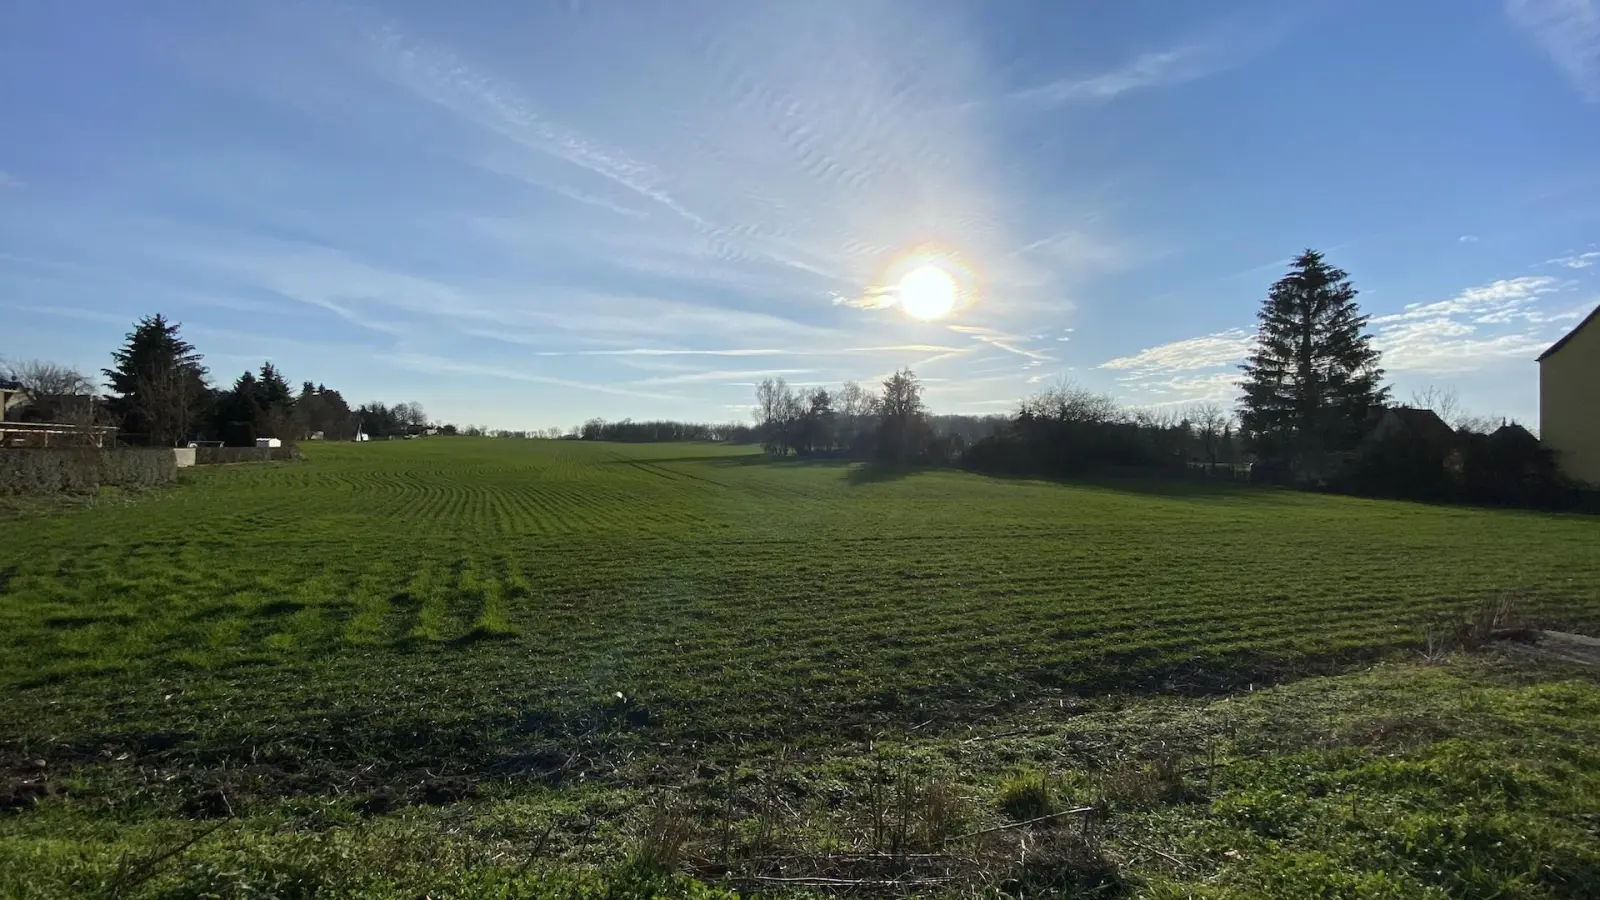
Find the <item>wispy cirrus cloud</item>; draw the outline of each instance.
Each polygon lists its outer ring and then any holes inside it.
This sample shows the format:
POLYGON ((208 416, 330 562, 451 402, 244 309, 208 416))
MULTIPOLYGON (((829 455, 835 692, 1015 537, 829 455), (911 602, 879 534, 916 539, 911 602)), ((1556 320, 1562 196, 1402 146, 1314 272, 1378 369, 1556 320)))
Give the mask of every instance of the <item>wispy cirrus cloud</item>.
POLYGON ((715 348, 711 349, 651 348, 545 351, 535 354, 541 356, 630 356, 653 357, 697 356, 730 357, 793 356, 801 357, 870 355, 892 353, 958 352, 961 348, 922 344, 902 344, 877 346, 832 348, 715 348))
POLYGON ((1600 0, 1506 0, 1505 9, 1512 22, 1532 37, 1587 101, 1600 103, 1600 0))
POLYGON ((1300 12, 1277 12, 1270 16, 1250 21, 1229 17, 1215 22, 1198 33, 1165 48, 1141 52, 1117 66, 1103 71, 1071 75, 1012 91, 1006 98, 1013 103, 1035 108, 1077 104, 1110 102, 1126 94, 1185 84, 1239 67, 1282 40, 1295 26, 1300 12))
POLYGON ((1547 260, 1548 264, 1558 265, 1571 269, 1585 269, 1600 263, 1600 251, 1590 251, 1547 260))
POLYGON ((587 382, 532 372, 505 365, 492 365, 466 362, 423 353, 397 353, 387 356, 388 363, 404 368, 435 375, 460 375, 539 384, 648 400, 682 400, 682 395, 637 390, 612 384, 587 382))
POLYGON ((1235 364, 1244 358, 1253 344, 1255 334, 1243 329, 1232 329, 1227 331, 1172 342, 1145 349, 1136 354, 1112 359, 1100 364, 1100 368, 1128 372, 1134 376, 1146 376, 1164 373, 1197 370, 1235 364))
POLYGON ((632 157, 624 150, 546 117, 524 99, 514 85, 492 78, 445 48, 434 46, 387 23, 371 36, 380 52, 375 55, 379 71, 418 95, 479 126, 503 136, 535 152, 558 158, 658 203, 694 223, 701 223, 700 217, 685 209, 662 188, 666 177, 652 165, 632 157))
POLYGON ((722 383, 746 384, 761 379, 815 374, 818 370, 804 368, 775 368, 755 370, 721 370, 699 371, 640 379, 632 383, 643 386, 657 386, 691 384, 722 383))
POLYGON ((1454 374, 1472 372, 1494 362, 1509 359, 1530 359, 1549 344, 1549 340, 1533 333, 1523 332, 1484 336, 1477 326, 1446 318, 1437 318, 1404 323, 1380 329, 1375 341, 1383 353, 1383 365, 1388 371, 1433 374, 1454 374))
MULTIPOLYGON (((1370 317, 1375 346, 1383 353, 1382 364, 1390 373, 1455 374, 1471 372, 1505 360, 1532 358, 1549 343, 1560 324, 1582 314, 1582 309, 1550 307, 1550 299, 1573 285, 1548 276, 1521 276, 1467 288, 1445 300, 1409 304, 1397 312, 1370 317)), ((1236 396, 1240 375, 1237 367, 1246 360, 1254 341, 1254 333, 1242 328, 1165 343, 1101 363, 1099 368, 1122 373, 1117 381, 1125 394, 1138 403, 1222 402, 1236 396)))
POLYGON ((6 171, 0 170, 0 189, 19 189, 25 187, 26 183, 20 177, 6 171))
POLYGON ((1230 406, 1239 398, 1242 375, 1236 371, 1193 375, 1176 375, 1167 377, 1146 379, 1139 382, 1134 396, 1141 405, 1158 407, 1175 405, 1212 404, 1230 406))
POLYGON ((947 325, 947 329, 955 333, 967 335, 977 341, 995 348, 1030 360, 1030 366, 1052 361, 1054 357, 1048 354, 1025 347, 1027 336, 1012 334, 983 326, 967 325, 947 325))
POLYGON ((1100 364, 1098 368, 1118 372, 1119 394, 1138 405, 1159 406, 1205 403, 1229 404, 1237 398, 1240 376, 1238 365, 1248 354, 1254 342, 1254 333, 1244 329, 1229 330, 1171 342, 1144 349, 1135 354, 1112 359, 1100 364))
POLYGON ((1106 102, 1130 92, 1178 84, 1198 79, 1239 64, 1243 61, 1231 57, 1218 47, 1199 44, 1141 54, 1116 70, 1075 77, 1068 77, 1012 92, 1008 97, 1011 102, 1037 107, 1047 107, 1073 103, 1106 102))
POLYGON ((1563 284, 1557 279, 1546 276, 1523 276, 1465 289, 1454 297, 1442 301, 1408 304, 1402 312, 1371 317, 1370 323, 1378 327, 1380 335, 1404 327, 1404 323, 1423 321, 1445 321, 1460 327, 1468 327, 1472 324, 1503 324, 1519 319, 1537 321, 1541 313, 1533 308, 1540 297, 1560 290, 1563 284))

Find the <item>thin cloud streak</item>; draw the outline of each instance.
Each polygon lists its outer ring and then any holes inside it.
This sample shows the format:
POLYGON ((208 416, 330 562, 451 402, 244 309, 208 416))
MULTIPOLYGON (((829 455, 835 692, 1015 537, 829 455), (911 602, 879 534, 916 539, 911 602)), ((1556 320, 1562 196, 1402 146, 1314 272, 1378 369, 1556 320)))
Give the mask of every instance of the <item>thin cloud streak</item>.
POLYGON ((1559 265, 1571 269, 1585 269, 1600 263, 1600 251, 1593 251, 1547 260, 1547 264, 1559 265))
POLYGON ((1587 102, 1600 102, 1600 0, 1507 0, 1505 10, 1512 22, 1535 40, 1587 102))
POLYGON ((510 380, 549 385, 642 399, 676 401, 684 399, 677 395, 641 391, 611 385, 578 381, 528 372, 507 367, 463 362, 425 354, 400 353, 388 356, 387 361, 398 366, 429 374, 479 376, 503 380, 510 380))
POLYGON ((697 226, 706 223, 659 187, 665 179, 652 165, 636 160, 619 148, 607 146, 538 114, 511 86, 494 81, 445 50, 429 47, 389 24, 372 36, 381 63, 379 69, 401 86, 467 120, 495 132, 531 150, 566 161, 658 203, 697 226))
POLYGON ((1055 361, 1054 357, 1020 346, 1024 337, 1003 332, 982 326, 962 325, 948 325, 948 330, 961 334, 966 334, 975 340, 996 348, 1028 359, 1035 363, 1051 362, 1055 361))
POLYGON ((1131 372, 1136 375, 1209 368, 1236 363, 1246 356, 1254 342, 1254 333, 1242 329, 1231 330, 1168 343, 1145 349, 1134 355, 1115 358, 1100 364, 1099 368, 1131 372))
POLYGON ((1176 46, 1139 54, 1115 69, 1095 74, 1057 79, 1047 83, 1014 91, 1006 96, 1011 102, 1034 108, 1047 108, 1078 103, 1106 103, 1130 93, 1180 85, 1222 73, 1246 64, 1257 55, 1280 42, 1294 27, 1294 19, 1303 13, 1281 14, 1267 21, 1220 23, 1176 46))
POLYGON ((635 348, 607 350, 543 351, 534 355, 551 357, 574 356, 697 356, 753 357, 762 356, 843 356, 898 352, 962 352, 965 348, 959 348, 920 344, 835 348, 745 348, 721 349, 635 348))
POLYGON ((637 380, 630 383, 642 386, 654 386, 724 382, 734 379, 758 379, 813 374, 818 370, 812 369, 781 368, 760 370, 716 370, 688 373, 669 376, 660 376, 637 380))
POLYGON ((1189 46, 1156 52, 1144 53, 1117 70, 1079 78, 1067 78, 1012 92, 1008 97, 1011 102, 1042 108, 1072 103, 1110 101, 1128 92, 1178 84, 1201 78, 1237 64, 1221 56, 1216 50, 1200 46, 1189 46))

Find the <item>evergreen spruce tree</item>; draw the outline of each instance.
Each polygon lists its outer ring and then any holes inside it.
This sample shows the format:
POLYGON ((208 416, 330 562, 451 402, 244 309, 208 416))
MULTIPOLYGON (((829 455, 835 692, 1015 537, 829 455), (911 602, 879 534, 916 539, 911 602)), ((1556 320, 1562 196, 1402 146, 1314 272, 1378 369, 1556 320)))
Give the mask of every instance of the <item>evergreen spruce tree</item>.
POLYGON ((1273 285, 1258 316, 1260 325, 1254 351, 1245 365, 1241 414, 1242 428, 1252 436, 1259 454, 1291 459, 1299 466, 1317 473, 1327 452, 1349 449, 1359 440, 1370 412, 1386 403, 1389 390, 1381 385, 1378 351, 1374 349, 1347 273, 1327 264, 1319 252, 1308 250, 1295 260, 1291 271, 1273 285))
POLYGON ((228 446, 253 447, 266 410, 262 400, 262 386, 253 373, 246 369, 235 382, 233 387, 220 395, 216 404, 214 431, 228 446))
POLYGON ((266 409, 289 410, 294 404, 294 396, 287 381, 269 360, 261 366, 259 377, 261 403, 266 409))
POLYGON ((108 404, 124 432, 147 435, 153 444, 172 444, 187 439, 211 393, 205 381, 207 371, 193 345, 179 337, 179 326, 158 314, 141 320, 127 336, 124 345, 113 353, 113 367, 102 371, 114 396, 108 404))

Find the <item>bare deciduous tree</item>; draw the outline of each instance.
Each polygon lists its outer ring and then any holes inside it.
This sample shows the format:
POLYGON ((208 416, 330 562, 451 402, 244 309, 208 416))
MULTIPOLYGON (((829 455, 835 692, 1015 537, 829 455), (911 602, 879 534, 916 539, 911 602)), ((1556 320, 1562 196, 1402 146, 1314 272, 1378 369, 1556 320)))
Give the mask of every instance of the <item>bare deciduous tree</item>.
POLYGON ((757 403, 754 414, 760 430, 764 446, 768 453, 786 454, 792 446, 790 431, 793 423, 801 411, 799 398, 782 377, 765 379, 757 386, 756 397, 757 403))
POLYGON ((96 424, 100 410, 96 399, 97 385, 93 379, 79 371, 60 364, 36 359, 13 364, 0 365, 0 376, 18 382, 41 417, 47 420, 77 426, 88 426, 96 424))
POLYGON ((1426 388, 1412 393, 1410 400, 1412 407, 1431 410, 1450 426, 1458 431, 1484 434, 1492 432, 1503 423, 1496 417, 1473 414, 1463 409, 1456 391, 1453 387, 1443 388, 1431 385, 1426 388))
POLYGON ((853 381, 845 381, 833 398, 836 412, 848 420, 866 413, 866 394, 858 383, 853 381))
POLYGON ((1047 419, 1059 422, 1104 423, 1116 420, 1122 414, 1116 403, 1109 395, 1099 394, 1081 387, 1068 379, 1062 379, 1053 386, 1034 396, 1023 400, 1019 411, 1022 415, 1047 419))
POLYGON ((1453 426, 1462 413, 1457 392, 1454 388, 1441 388, 1431 385, 1426 388, 1412 393, 1410 405, 1416 408, 1431 410, 1447 423, 1453 426))
POLYGON ((98 387, 92 378, 70 367, 42 360, 30 360, 0 367, 0 371, 4 376, 21 383, 23 390, 32 395, 93 395, 98 387))
POLYGON ((1214 465, 1218 462, 1223 450, 1229 423, 1229 418, 1220 406, 1214 403, 1205 403, 1193 407, 1185 414, 1194 429, 1209 464, 1214 465))

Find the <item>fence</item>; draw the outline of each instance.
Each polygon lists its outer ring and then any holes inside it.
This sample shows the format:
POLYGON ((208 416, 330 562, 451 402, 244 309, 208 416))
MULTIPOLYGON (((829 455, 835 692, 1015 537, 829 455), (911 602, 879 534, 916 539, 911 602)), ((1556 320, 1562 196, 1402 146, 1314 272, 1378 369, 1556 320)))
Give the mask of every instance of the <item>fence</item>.
POLYGON ((58 423, 0 422, 0 448, 29 448, 46 449, 68 447, 102 448, 109 442, 114 442, 117 429, 105 426, 80 426, 58 423))

